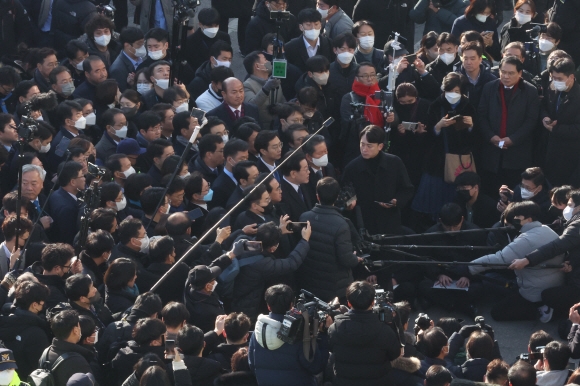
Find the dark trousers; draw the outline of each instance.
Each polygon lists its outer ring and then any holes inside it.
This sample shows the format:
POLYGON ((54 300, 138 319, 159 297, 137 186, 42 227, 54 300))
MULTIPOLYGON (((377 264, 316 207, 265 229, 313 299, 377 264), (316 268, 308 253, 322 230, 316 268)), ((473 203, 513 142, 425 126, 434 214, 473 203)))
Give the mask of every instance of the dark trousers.
POLYGON ((563 286, 555 287, 544 290, 541 295, 543 303, 554 309, 554 311, 557 315, 568 316, 569 310, 572 306, 580 301, 580 288, 573 285, 565 285, 563 286))
POLYGON ((519 292, 515 292, 499 301, 499 302, 492 306, 491 313, 492 318, 497 321, 511 321, 530 320, 534 320, 538 318, 538 312, 537 308, 542 305, 539 301, 538 303, 528 301, 527 299, 523 298, 519 292))
MULTIPOLYGON (((246 17, 238 18, 238 25, 237 32, 238 44, 241 51, 245 52, 244 48, 245 44, 245 34, 247 26, 251 20, 251 16, 246 17)), ((225 18, 221 18, 220 23, 219 30, 228 33, 228 27, 229 19, 225 18)))
POLYGON ((482 170, 478 172, 481 178, 483 192, 493 198, 499 198, 499 189, 502 185, 506 185, 512 190, 517 184, 521 183, 521 175, 525 169, 510 169, 500 168, 497 173, 490 172, 482 170))

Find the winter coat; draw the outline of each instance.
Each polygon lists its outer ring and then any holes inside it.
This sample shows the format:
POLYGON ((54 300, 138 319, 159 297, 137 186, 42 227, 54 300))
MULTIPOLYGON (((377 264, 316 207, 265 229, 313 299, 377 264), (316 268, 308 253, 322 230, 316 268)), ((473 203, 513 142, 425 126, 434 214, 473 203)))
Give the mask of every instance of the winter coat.
POLYGON ((211 61, 207 60, 199 66, 200 67, 196 70, 194 79, 187 85, 187 90, 190 94, 190 99, 195 100, 202 94, 207 90, 211 82, 210 74, 212 69, 211 61))
POLYGON ((258 384, 255 375, 250 371, 237 371, 225 374, 224 374, 215 379, 214 384, 216 386, 258 386, 258 384))
POLYGON ((55 381, 55 386, 66 386, 68 380, 74 373, 93 373, 91 363, 96 365, 97 359, 94 352, 89 350, 83 346, 54 338, 51 345, 48 349, 48 360, 50 368, 55 363, 58 357, 66 353, 75 353, 80 355, 74 355, 69 358, 52 373, 55 381))
POLYGON ((125 290, 111 290, 107 287, 105 287, 105 304, 113 314, 121 313, 125 311, 133 305, 137 297, 125 290))
MULTIPOLYGON (((183 293, 186 281, 188 276, 189 268, 185 263, 181 262, 182 263, 175 263, 178 265, 172 272, 168 278, 157 288, 156 293, 161 297, 163 305, 171 301, 183 301, 183 293)), ((147 270, 160 278, 173 267, 172 265, 161 263, 151 263, 147 269, 147 270)))
POLYGON ((353 26, 353 22, 351 18, 340 8, 338 8, 338 11, 327 20, 325 22, 323 26, 323 30, 325 35, 332 40, 341 34, 345 32, 351 32, 353 26))
POLYGON ((249 364, 260 386, 314 386, 318 385, 315 375, 321 373, 327 365, 329 355, 328 350, 328 337, 326 333, 318 333, 316 353, 311 354, 310 361, 305 358, 302 340, 292 344, 285 343, 276 336, 281 327, 284 315, 271 313, 267 315, 259 315, 255 328, 255 332, 249 342, 249 353, 248 358, 249 364))
POLYGON ((434 77, 438 84, 442 84, 444 77, 449 73, 453 72, 456 65, 461 65, 461 61, 459 56, 457 53, 452 63, 448 65, 440 59, 439 55, 435 60, 430 63, 426 65, 426 69, 434 77))
MULTIPOLYGON (((245 41, 245 45, 242 50, 245 55, 246 55, 254 51, 262 51, 261 47, 264 36, 270 33, 277 33, 276 21, 270 18, 270 12, 266 6, 264 1, 261 1, 256 8, 255 14, 250 21, 246 29, 245 41)), ((301 35, 295 15, 290 14, 290 19, 284 20, 280 27, 279 37, 283 39, 284 42, 288 42, 292 39, 301 35)))
MULTIPOLYGON (((465 86, 466 88, 466 96, 468 97, 471 104, 477 110, 479 106, 480 101, 484 86, 488 83, 492 81, 497 79, 497 77, 491 73, 487 67, 480 63, 480 74, 477 82, 474 86, 471 82, 466 82, 465 86)), ((466 71, 460 62, 459 66, 455 67, 455 72, 463 75, 467 77, 466 71)))
POLYGON ((216 41, 221 40, 229 44, 231 44, 230 36, 225 32, 219 30, 214 38, 210 38, 204 34, 201 28, 198 28, 195 32, 187 37, 186 47, 184 52, 185 58, 194 73, 206 60, 207 62, 210 58, 210 48, 216 41))
POLYGON ((119 385, 130 376, 133 371, 134 366, 145 354, 150 353, 158 354, 159 358, 164 358, 165 350, 165 346, 141 346, 132 340, 128 342, 127 347, 121 348, 111 363, 115 376, 119 385))
MULTIPOLYGON (((292 252, 285 259, 277 259, 267 253, 262 253, 263 258, 254 263, 240 268, 240 271, 234 282, 234 291, 232 305, 232 310, 239 312, 243 312, 254 321, 258 315, 258 308, 263 297, 264 292, 267 279, 278 276, 285 275, 295 272, 306 258, 309 251, 309 244, 306 240, 301 239, 292 252)), ((241 260, 257 255, 256 253, 246 253, 237 258, 241 260)))
POLYGON ((222 369, 226 370, 231 373, 231 359, 235 352, 236 352, 241 348, 247 348, 249 343, 245 342, 247 343, 237 344, 221 343, 214 349, 212 351, 208 358, 216 361, 220 363, 222 369))
MULTIPOLYGON (((539 221, 535 221, 526 224, 522 227, 520 235, 512 242, 502 250, 495 253, 478 258, 473 262, 482 263, 494 263, 509 264, 516 259, 521 259, 534 250, 558 239, 558 235, 547 226, 542 225, 539 221)), ((514 271, 517 277, 517 281, 520 295, 531 302, 539 302, 541 299, 541 292, 545 289, 563 285, 564 279, 564 273, 557 269, 544 269, 540 267, 536 269, 530 268, 514 271)), ((481 266, 469 266, 469 270, 471 274, 477 274, 492 268, 481 266)), ((546 264, 561 264, 564 259, 562 253, 547 261, 546 264)))
POLYGON ((133 261, 137 267, 137 276, 136 283, 141 293, 147 292, 158 280, 158 276, 146 270, 146 268, 149 264, 149 258, 148 254, 133 250, 125 245, 119 243, 112 250, 108 263, 111 264, 116 259, 120 257, 124 257, 133 261))
POLYGON ((45 302, 44 306, 44 310, 49 310, 56 305, 61 302, 68 302, 65 290, 65 283, 64 279, 56 275, 45 275, 35 274, 35 276, 39 282, 49 287, 50 293, 48 298, 45 302))
POLYGON ((402 356, 390 362, 393 369, 388 373, 389 381, 388 385, 399 386, 424 386, 423 379, 418 372, 421 367, 420 359, 413 357, 408 358, 402 356))
POLYGON ((334 355, 335 360, 334 369, 335 378, 333 384, 335 386, 364 386, 385 385, 388 379, 388 374, 391 369, 391 361, 399 357, 401 353, 401 347, 397 336, 391 327, 379 320, 379 316, 371 311, 362 311, 352 310, 344 314, 336 316, 333 324, 329 329, 329 349, 334 355))
POLYGON ((60 54, 64 54, 66 45, 70 41, 78 38, 85 33, 84 26, 97 12, 96 6, 90 1, 86 0, 55 0, 52 5, 52 19, 51 32, 54 32, 54 40, 55 48, 60 54))
POLYGON ((313 232, 309 241, 310 249, 306 259, 297 272, 297 277, 300 288, 308 290, 324 301, 330 301, 336 297, 344 297, 346 293, 346 288, 353 282, 352 269, 358 264, 358 260, 353 253, 350 230, 347 222, 335 207, 317 204, 312 210, 304 213, 300 217, 300 222, 310 221, 313 232))
POLYGON ((431 31, 435 31, 439 34, 443 32, 450 32, 455 19, 463 15, 466 7, 469 5, 469 1, 463 0, 452 0, 442 1, 438 12, 434 12, 429 8, 430 0, 419 0, 416 4, 413 9, 409 11, 409 18, 419 25, 425 23, 423 34, 424 35, 431 31))
POLYGON ((17 55, 18 51, 17 47, 19 43, 24 42, 30 47, 32 38, 31 33, 33 26, 31 21, 25 9, 18 0, 0 0, 0 18, 1 22, 0 29, 0 57, 7 55, 17 55))
POLYGON ((499 80, 494 80, 484 86, 478 110, 478 118, 483 140, 481 169, 496 174, 500 168, 511 169, 524 169, 532 165, 533 133, 538 120, 539 104, 537 89, 531 84, 521 79, 518 85, 518 89, 514 91, 507 105, 507 119, 506 134, 514 144, 507 150, 501 149, 490 143, 491 138, 500 134, 500 128, 502 117, 502 107, 499 88, 503 86, 499 80))
POLYGON ((494 32, 492 40, 493 40, 492 46, 485 48, 493 58, 497 60, 501 59, 501 52, 496 24, 496 19, 489 17, 483 23, 477 20, 475 17, 462 15, 455 20, 451 29, 451 34, 459 38, 463 32, 474 30, 480 33, 486 31, 492 31, 494 32))
POLYGON ((82 41, 89 47, 89 55, 95 55, 100 57, 108 70, 121 52, 123 47, 123 46, 119 40, 119 35, 113 31, 112 36, 107 48, 108 55, 98 49, 96 45, 95 41, 93 37, 89 37, 85 34, 78 39, 82 41))
POLYGON ((270 114, 269 109, 273 92, 275 95, 275 104, 285 103, 286 101, 280 86, 278 89, 270 91, 268 94, 265 93, 263 87, 267 81, 251 75, 243 82, 245 92, 244 97, 244 102, 253 104, 257 106, 259 110, 259 115, 260 119, 258 123, 260 124, 263 130, 270 130, 270 126, 271 122, 274 118, 274 116, 270 114))

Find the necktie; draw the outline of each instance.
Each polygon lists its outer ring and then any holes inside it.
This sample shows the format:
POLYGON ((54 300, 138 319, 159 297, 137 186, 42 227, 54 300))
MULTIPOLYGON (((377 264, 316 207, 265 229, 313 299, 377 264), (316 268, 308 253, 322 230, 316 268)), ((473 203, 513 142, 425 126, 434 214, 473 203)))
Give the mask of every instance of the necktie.
POLYGON ((38 213, 41 214, 41 207, 40 207, 38 199, 37 199, 33 201, 33 203, 38 213))
POLYGON ((302 190, 300 186, 297 191, 300 197, 303 202, 305 201, 304 196, 302 192, 302 190))
POLYGON ((316 174, 319 179, 322 179, 323 177, 323 175, 322 170, 318 170, 317 172, 316 170, 316 174))
POLYGON ((240 117, 240 112, 239 110, 235 110, 235 118, 237 121, 240 117))

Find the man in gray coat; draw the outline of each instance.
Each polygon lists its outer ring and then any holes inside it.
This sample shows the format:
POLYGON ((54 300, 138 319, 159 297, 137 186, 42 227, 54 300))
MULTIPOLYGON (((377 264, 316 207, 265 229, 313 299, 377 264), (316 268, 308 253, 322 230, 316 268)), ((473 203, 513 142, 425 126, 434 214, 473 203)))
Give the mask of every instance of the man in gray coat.
POLYGON ((324 23, 323 28, 325 35, 332 40, 337 36, 345 32, 351 32, 353 25, 353 21, 339 6, 340 0, 317 0, 317 9, 320 14, 321 12, 323 23, 324 23))
POLYGON ((245 93, 244 102, 253 104, 259 108, 259 122, 263 130, 270 130, 270 123, 274 117, 270 114, 269 107, 272 104, 284 103, 286 101, 281 88, 280 89, 281 79, 272 77, 272 63, 268 61, 262 52, 258 51, 253 51, 244 58, 243 64, 249 76, 243 84, 245 93))
POLYGON ((316 187, 316 194, 320 204, 316 204, 312 210, 304 213, 300 216, 300 223, 309 221, 312 227, 312 233, 310 241, 310 250, 306 259, 298 271, 297 277, 300 287, 311 292, 324 301, 330 301, 336 297, 342 298, 346 297, 346 289, 353 281, 352 270, 362 259, 354 255, 349 224, 333 205, 337 200, 340 190, 339 184, 333 177, 325 177, 320 180, 316 187))
MULTIPOLYGON (((499 321, 512 320, 536 320, 539 314, 541 322, 548 322, 551 318, 553 309, 541 305, 541 294, 545 289, 562 285, 564 281, 564 273, 558 268, 547 269, 537 266, 515 271, 518 285, 518 292, 506 297, 492 306, 491 314, 494 319, 499 321)), ((503 249, 495 253, 478 258, 472 263, 493 264, 511 264, 514 260, 522 259, 536 249, 557 239, 558 235, 549 227, 541 224, 537 219, 541 214, 541 209, 536 203, 529 201, 509 204, 505 212, 505 221, 521 231, 520 235, 503 249)), ((495 267, 474 265, 469 267, 470 274, 478 274, 495 267)), ((543 262, 550 265, 557 265, 563 262, 565 256, 561 254, 543 262)))

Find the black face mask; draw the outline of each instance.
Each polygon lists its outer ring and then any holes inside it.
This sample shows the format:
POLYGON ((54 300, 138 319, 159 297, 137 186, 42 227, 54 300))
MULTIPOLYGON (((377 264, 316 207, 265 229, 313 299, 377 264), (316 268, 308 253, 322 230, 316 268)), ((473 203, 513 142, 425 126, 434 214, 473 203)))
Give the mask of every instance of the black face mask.
POLYGON ((273 203, 270 201, 267 206, 262 206, 263 212, 265 214, 271 214, 273 210, 273 203))
POLYGON ((136 106, 132 108, 125 107, 121 108, 122 111, 126 118, 129 119, 135 116, 137 112, 137 108, 136 106))
POLYGON ((513 226, 518 232, 522 229, 521 220, 515 218, 511 220, 512 227, 513 226))
POLYGON ((464 204, 468 202, 472 197, 469 190, 461 190, 457 191, 457 196, 459 201, 464 204))

